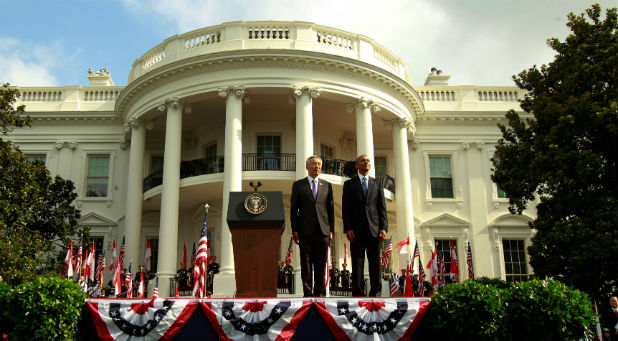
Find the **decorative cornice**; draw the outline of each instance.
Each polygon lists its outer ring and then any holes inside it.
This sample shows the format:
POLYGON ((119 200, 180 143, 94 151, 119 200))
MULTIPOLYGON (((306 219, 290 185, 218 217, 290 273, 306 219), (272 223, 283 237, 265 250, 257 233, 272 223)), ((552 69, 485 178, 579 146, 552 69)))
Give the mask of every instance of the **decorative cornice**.
POLYGON ((366 109, 368 108, 374 113, 381 111, 382 107, 377 103, 372 100, 362 97, 358 99, 357 99, 346 105, 346 109, 348 113, 351 113, 359 109, 366 109))
POLYGON ((315 99, 319 97, 320 95, 320 89, 318 88, 301 87, 297 86, 292 86, 293 94, 294 97, 297 98, 303 95, 303 94, 308 95, 311 99, 315 99))
POLYGON ((231 87, 220 89, 218 91, 218 96, 225 98, 229 95, 231 94, 243 99, 247 96, 247 92, 245 88, 246 87, 237 87, 229 86, 231 87))
POLYGON ((55 148, 59 150, 63 148, 68 148, 72 150, 75 150, 77 146, 77 142, 75 141, 56 141, 55 143, 54 141, 55 148))

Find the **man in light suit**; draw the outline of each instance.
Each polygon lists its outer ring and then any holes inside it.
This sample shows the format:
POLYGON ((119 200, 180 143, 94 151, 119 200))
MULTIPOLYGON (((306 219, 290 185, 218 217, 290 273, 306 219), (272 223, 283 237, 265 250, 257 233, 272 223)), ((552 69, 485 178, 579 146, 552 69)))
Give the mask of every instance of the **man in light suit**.
POLYGON ((381 291, 380 264, 380 242, 385 239, 388 228, 387 223, 387 217, 383 186, 379 180, 369 177, 368 173, 371 168, 371 161, 367 155, 360 155, 356 160, 355 167, 359 172, 344 183, 342 201, 342 217, 346 236, 350 243, 352 263, 352 296, 364 296, 364 268, 365 252, 368 258, 370 286, 369 296, 377 296, 381 291))
POLYGON ((298 180, 293 184, 290 205, 291 209, 290 216, 294 242, 299 245, 300 251, 301 275, 303 286, 303 293, 304 297, 319 296, 325 296, 324 278, 327 258, 328 245, 332 239, 334 230, 334 203, 331 183, 319 178, 322 167, 322 159, 318 156, 310 156, 306 161, 306 168, 308 172, 308 177, 298 180))

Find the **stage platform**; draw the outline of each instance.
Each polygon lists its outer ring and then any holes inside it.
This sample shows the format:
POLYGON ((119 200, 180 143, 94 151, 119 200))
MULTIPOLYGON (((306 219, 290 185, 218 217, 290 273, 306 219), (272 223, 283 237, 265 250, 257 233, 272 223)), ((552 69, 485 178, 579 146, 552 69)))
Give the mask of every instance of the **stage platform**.
POLYGON ((280 297, 276 298, 245 298, 197 299, 193 298, 123 299, 90 299, 86 301, 86 316, 83 322, 87 340, 353 340, 425 340, 423 318, 430 304, 430 298, 353 298, 345 297, 311 298, 280 297))

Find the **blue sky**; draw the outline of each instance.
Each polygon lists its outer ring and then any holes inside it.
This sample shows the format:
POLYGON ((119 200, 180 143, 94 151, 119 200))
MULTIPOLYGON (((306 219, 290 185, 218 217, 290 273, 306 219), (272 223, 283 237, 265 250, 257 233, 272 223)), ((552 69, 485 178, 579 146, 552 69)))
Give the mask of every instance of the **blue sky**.
MULTIPOLYGON (((539 65, 553 60, 553 51, 546 46, 547 37, 564 38, 569 32, 565 25, 568 12, 581 13, 595 1, 584 0, 430 0, 329 0, 297 1, 187 0, 56 0, 0 0, 2 10, 0 30, 0 82, 21 86, 88 85, 87 70, 108 69, 116 85, 126 85, 132 62, 170 36, 198 28, 238 20, 263 20, 308 21, 368 36, 403 58, 407 64, 412 83, 422 85, 431 68, 435 66, 451 76, 450 85, 514 85, 510 77, 535 64, 539 65)), ((618 6, 618 0, 599 1, 603 9, 618 6)))

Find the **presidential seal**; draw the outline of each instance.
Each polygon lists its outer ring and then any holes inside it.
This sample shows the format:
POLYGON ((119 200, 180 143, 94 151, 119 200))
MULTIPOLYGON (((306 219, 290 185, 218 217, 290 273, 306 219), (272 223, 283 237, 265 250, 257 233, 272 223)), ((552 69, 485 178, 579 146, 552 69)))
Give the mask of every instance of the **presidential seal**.
POLYGON ((258 215, 262 213, 267 209, 268 203, 266 197, 262 194, 255 192, 250 194, 245 198, 244 203, 245 210, 249 213, 254 215, 258 215))

